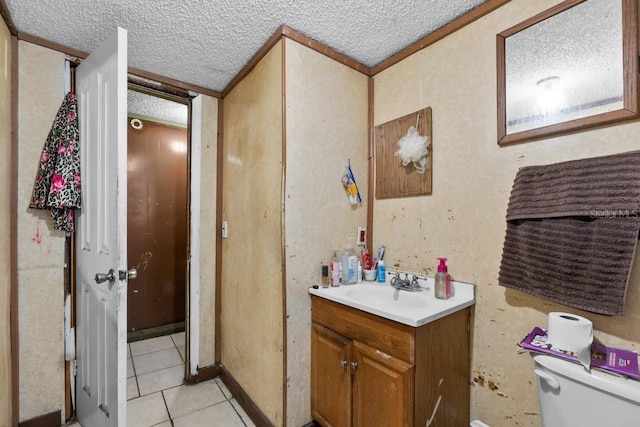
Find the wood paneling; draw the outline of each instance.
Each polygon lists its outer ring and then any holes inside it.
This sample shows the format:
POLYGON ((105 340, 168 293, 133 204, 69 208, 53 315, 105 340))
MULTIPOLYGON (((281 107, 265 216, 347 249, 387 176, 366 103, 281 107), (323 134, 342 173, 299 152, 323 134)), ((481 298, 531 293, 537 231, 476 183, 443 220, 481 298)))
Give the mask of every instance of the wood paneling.
POLYGON ((414 196, 432 194, 432 155, 433 151, 432 130, 432 116, 431 107, 421 110, 404 116, 375 127, 375 143, 376 169, 375 173, 376 189, 376 198, 388 198, 414 196), (408 129, 414 126, 420 135, 428 137, 429 152, 427 162, 427 167, 424 173, 418 173, 412 163, 403 166, 401 158, 395 155, 399 148, 398 141, 407 134, 408 129))
POLYGON ((187 129, 169 126, 143 120, 143 128, 137 131, 128 125, 128 256, 130 268, 138 268, 138 277, 130 282, 128 290, 128 331, 146 329, 185 321, 185 299, 187 240, 187 129))
POLYGON ((19 132, 18 111, 18 97, 19 53, 17 37, 13 36, 11 40, 11 148, 10 212, 10 313, 11 349, 11 381, 12 393, 11 402, 12 422, 14 426, 18 424, 19 416, 19 329, 18 321, 19 317, 18 280, 18 176, 18 147, 19 141, 18 136, 19 132))
POLYGON ((374 108, 374 93, 375 83, 373 78, 368 78, 368 85, 368 139, 367 143, 368 147, 368 172, 367 199, 367 220, 366 245, 367 248, 373 248, 373 234, 374 230, 373 223, 375 188, 375 155, 374 108))
MULTIPOLYGON (((224 100, 220 98, 218 106, 218 141, 216 151, 217 164, 216 169, 216 236, 222 236, 222 224, 223 216, 222 212, 223 200, 223 167, 224 143, 223 139, 224 131, 223 124, 224 126, 224 100)), ((222 300, 221 296, 222 288, 222 238, 216 238, 216 256, 215 286, 215 363, 221 363, 221 338, 222 334, 221 319, 222 300)))

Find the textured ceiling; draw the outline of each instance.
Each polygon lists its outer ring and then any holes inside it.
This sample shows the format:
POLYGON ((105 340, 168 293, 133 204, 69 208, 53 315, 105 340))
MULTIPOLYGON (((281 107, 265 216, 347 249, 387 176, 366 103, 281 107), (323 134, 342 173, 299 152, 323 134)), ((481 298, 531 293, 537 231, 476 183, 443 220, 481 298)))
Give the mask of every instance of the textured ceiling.
POLYGON ((164 122, 169 122, 173 124, 186 126, 188 122, 188 109, 187 105, 168 100, 158 97, 149 95, 132 90, 128 90, 128 113, 147 118, 152 118, 161 120, 164 122))
POLYGON ((17 30, 90 53, 118 26, 128 30, 129 52, 129 66, 221 92, 281 25, 285 25, 369 67, 376 65, 401 50, 484 2, 480 0, 269 0, 63 0, 5 0, 17 30))

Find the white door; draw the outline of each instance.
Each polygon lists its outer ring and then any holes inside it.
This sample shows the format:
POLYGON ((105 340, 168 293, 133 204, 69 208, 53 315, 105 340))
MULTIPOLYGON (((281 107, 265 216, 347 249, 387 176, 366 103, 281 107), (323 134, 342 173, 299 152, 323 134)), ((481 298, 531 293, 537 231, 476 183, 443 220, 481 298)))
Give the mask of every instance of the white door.
POLYGON ((76 315, 77 349, 76 404, 77 418, 84 427, 126 426, 126 304, 127 290, 126 223, 127 178, 126 174, 127 144, 127 31, 119 28, 96 49, 76 70, 76 93, 78 100, 82 186, 82 207, 77 218, 76 243, 76 315))

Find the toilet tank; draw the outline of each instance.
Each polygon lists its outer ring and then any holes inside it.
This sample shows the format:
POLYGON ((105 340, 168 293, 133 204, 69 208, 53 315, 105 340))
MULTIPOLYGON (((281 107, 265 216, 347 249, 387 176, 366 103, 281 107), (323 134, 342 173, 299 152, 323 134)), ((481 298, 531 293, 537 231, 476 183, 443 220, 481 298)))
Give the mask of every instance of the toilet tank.
POLYGON ((532 356, 535 363, 535 372, 537 380, 542 427, 601 427, 605 426, 628 427, 640 427, 640 381, 593 369, 589 372, 581 365, 545 355, 537 354, 532 356))

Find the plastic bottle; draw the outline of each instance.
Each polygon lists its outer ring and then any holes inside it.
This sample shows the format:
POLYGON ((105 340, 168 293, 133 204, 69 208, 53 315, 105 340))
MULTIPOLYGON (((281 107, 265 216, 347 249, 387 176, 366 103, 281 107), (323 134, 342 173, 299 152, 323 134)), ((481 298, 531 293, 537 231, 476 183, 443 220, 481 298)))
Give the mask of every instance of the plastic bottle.
POLYGON ((335 250, 330 264, 331 270, 331 285, 336 287, 340 285, 340 279, 341 281, 340 272, 340 264, 337 257, 337 253, 335 250))
POLYGON ((329 269, 329 265, 324 265, 321 261, 321 271, 320 275, 321 279, 321 283, 320 283, 323 288, 328 288, 330 284, 329 269))
POLYGON ((377 277, 377 281, 380 283, 385 283, 386 279, 385 277, 386 273, 386 269, 383 260, 378 261, 377 277))
POLYGON ((342 270, 342 284, 352 284, 357 283, 357 276, 358 258, 356 253, 354 250, 350 240, 346 249, 343 253, 341 258, 342 270))
POLYGON ((447 299, 451 297, 451 281, 450 276, 448 273, 448 268, 446 264, 447 258, 436 258, 441 262, 438 266, 436 275, 435 276, 435 297, 439 299, 447 299))

